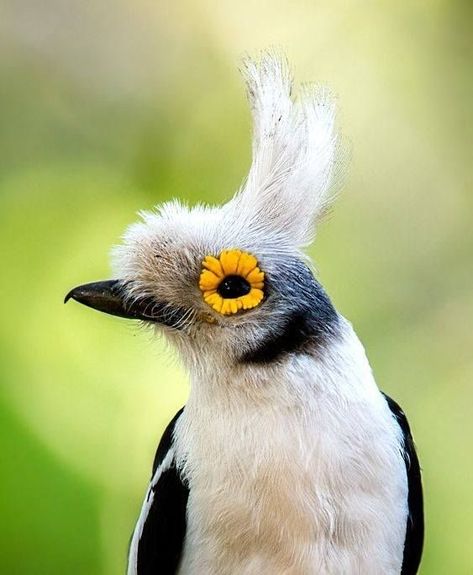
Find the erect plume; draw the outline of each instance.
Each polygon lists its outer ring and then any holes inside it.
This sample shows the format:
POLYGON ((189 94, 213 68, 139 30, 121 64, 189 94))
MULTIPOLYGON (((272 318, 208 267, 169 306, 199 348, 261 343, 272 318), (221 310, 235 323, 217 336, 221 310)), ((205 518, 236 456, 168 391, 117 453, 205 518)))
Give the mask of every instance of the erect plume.
POLYGON ((297 98, 292 96, 293 80, 286 58, 272 53, 265 53, 258 62, 249 58, 244 60, 243 72, 247 85, 247 90, 253 118, 253 137, 252 162, 248 177, 242 188, 231 202, 233 208, 237 207, 242 215, 255 226, 265 231, 269 228, 283 240, 298 245, 305 245, 311 241, 315 222, 327 211, 340 170, 339 139, 335 129, 335 101, 326 89, 310 85, 303 86, 297 98))

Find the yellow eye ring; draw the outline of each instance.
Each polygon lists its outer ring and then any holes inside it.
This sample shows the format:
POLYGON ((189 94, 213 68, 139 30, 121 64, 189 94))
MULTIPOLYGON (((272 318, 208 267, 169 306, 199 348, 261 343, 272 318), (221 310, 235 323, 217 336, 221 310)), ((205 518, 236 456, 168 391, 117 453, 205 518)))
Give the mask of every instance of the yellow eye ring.
POLYGON ((223 251, 217 258, 208 254, 203 261, 199 282, 199 287, 203 294, 205 302, 215 310, 223 315, 235 314, 240 310, 247 310, 258 306, 264 298, 264 274, 258 266, 257 260, 252 254, 235 249, 223 251))

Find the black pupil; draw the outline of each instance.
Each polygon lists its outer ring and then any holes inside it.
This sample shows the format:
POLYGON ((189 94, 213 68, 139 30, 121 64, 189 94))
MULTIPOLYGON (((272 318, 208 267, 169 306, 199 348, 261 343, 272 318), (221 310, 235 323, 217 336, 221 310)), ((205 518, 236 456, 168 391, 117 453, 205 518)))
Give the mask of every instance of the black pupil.
POLYGON ((223 279, 217 288, 217 292, 224 298, 228 299, 232 299, 240 297, 250 293, 251 287, 248 281, 242 277, 238 275, 230 275, 223 279))

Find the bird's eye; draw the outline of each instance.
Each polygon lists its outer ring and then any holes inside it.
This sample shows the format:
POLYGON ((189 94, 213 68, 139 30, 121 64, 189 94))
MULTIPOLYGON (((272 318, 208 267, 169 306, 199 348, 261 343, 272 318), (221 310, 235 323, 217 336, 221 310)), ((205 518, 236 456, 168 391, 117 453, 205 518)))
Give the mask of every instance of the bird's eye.
POLYGON ((218 286, 217 291, 219 295, 223 298, 234 299, 245 295, 249 293, 251 289, 251 285, 246 279, 241 276, 235 275, 231 275, 226 277, 222 280, 218 286))
POLYGON ((258 262, 253 255, 235 249, 223 251, 218 257, 208 255, 203 262, 203 268, 200 276, 199 285, 205 301, 216 311, 224 315, 236 314, 239 310, 245 310, 253 308, 260 304, 264 297, 264 274, 258 266, 258 262))

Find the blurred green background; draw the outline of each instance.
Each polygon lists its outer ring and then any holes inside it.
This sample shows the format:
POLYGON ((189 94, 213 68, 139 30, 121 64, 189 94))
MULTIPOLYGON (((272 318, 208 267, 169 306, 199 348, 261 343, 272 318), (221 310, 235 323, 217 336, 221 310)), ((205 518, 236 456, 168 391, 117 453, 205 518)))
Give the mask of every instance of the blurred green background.
POLYGON ((201 2, 3 0, 0 21, 0 241, 2 256, 0 355, 0 572, 11 575, 56 574, 113 575, 123 572, 128 541, 144 494, 154 450, 164 425, 187 398, 186 376, 164 344, 129 323, 62 302, 65 293, 76 284, 109 277, 108 252, 138 211, 175 196, 191 201, 219 202, 230 197, 247 172, 250 155, 249 115, 237 66, 242 55, 273 45, 285 48, 299 80, 314 79, 329 85, 339 96, 341 126, 352 151, 351 165, 339 203, 311 251, 323 282, 340 311, 351 319, 365 344, 380 386, 402 404, 411 420, 424 470, 427 534, 422 574, 473 574, 473 415, 473 316, 472 135, 473 129, 472 2, 443 0, 400 2, 387 1, 201 2))

